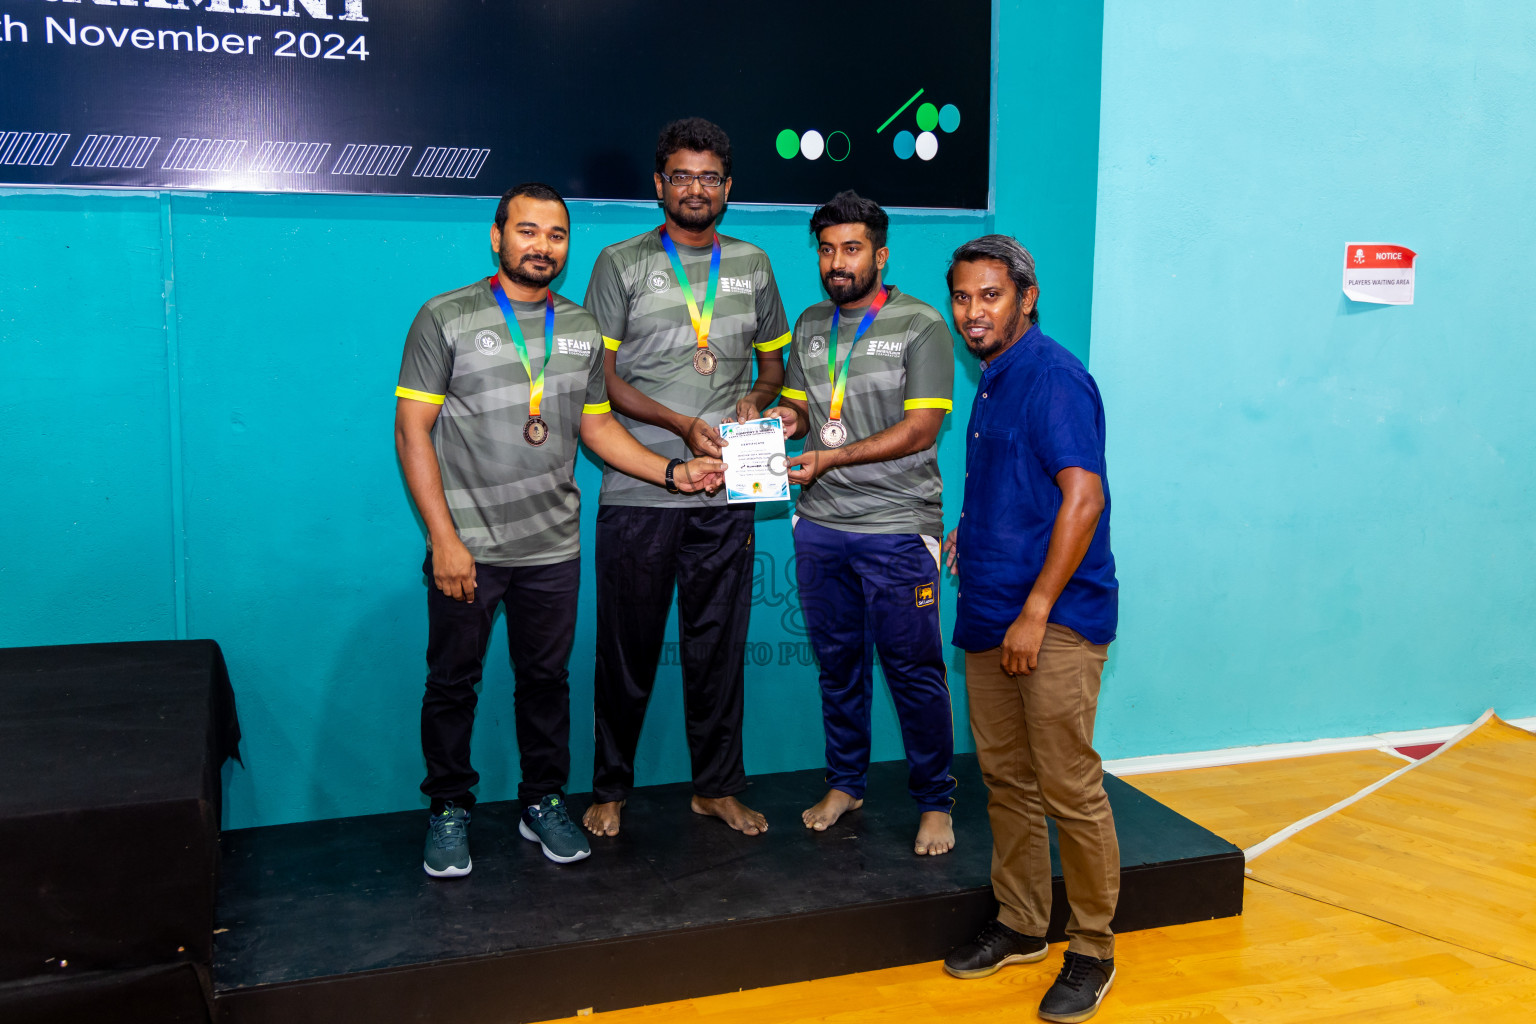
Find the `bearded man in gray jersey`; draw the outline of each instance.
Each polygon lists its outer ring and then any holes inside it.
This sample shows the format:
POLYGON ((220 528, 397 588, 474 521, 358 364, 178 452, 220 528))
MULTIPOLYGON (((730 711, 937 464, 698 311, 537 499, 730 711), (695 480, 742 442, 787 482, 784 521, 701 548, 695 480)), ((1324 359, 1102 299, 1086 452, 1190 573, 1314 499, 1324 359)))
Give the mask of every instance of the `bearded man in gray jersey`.
POLYGON ((545 184, 527 183, 508 190, 499 204, 489 240, 500 261, 497 274, 427 301, 408 333, 396 395, 396 449, 413 499, 428 532, 428 675, 421 716, 422 747, 428 773, 420 788, 431 802, 423 869, 436 878, 469 874, 468 827, 478 776, 470 764, 470 740, 483 662, 498 606, 507 606, 509 652, 515 676, 516 727, 520 757, 521 834, 559 864, 584 859, 591 850, 568 816, 563 794, 569 770, 569 700, 566 664, 573 645, 579 577, 579 494, 574 481, 574 460, 582 441, 614 471, 686 492, 719 487, 723 465, 718 459, 670 460, 646 450, 611 415, 603 370, 603 339, 591 314, 548 288, 565 265, 569 246, 569 215, 561 196, 545 184))
POLYGON ((844 814, 862 807, 870 754, 874 654, 876 650, 896 708, 909 766, 909 792, 921 812, 913 852, 934 857, 953 849, 953 726, 938 608, 938 558, 942 528, 942 486, 935 444, 944 417, 952 409, 953 351, 948 327, 939 311, 886 281, 888 216, 877 203, 846 190, 816 211, 810 221, 828 300, 807 308, 794 328, 781 406, 764 414, 782 418, 787 437, 807 437, 803 453, 788 460, 790 482, 802 485, 793 523, 798 590, 819 667, 826 742, 826 794, 801 816, 806 827, 823 832, 844 814))

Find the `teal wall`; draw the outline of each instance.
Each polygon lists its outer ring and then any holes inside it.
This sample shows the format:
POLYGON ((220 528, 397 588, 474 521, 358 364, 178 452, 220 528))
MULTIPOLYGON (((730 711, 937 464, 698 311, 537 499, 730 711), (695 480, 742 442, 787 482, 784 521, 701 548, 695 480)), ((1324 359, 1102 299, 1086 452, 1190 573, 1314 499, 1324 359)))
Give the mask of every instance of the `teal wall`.
MULTIPOLYGON (((421 534, 392 453, 393 389, 405 329, 422 300, 493 270, 486 234, 495 203, 475 200, 218 194, 16 191, 0 193, 0 457, 0 645, 211 636, 223 646, 239 698, 245 767, 228 773, 227 827, 420 807, 417 725, 426 643, 421 534)), ((1086 355, 1092 284, 1099 42, 1098 5, 1007 1, 998 6, 997 213, 895 213, 889 279, 947 312, 942 272, 955 245, 993 228, 1019 233, 1039 255, 1052 331, 1086 355)), ((816 677, 801 636, 786 510, 763 510, 747 684, 747 770, 757 773, 820 765, 822 741, 816 677)), ((773 258, 790 318, 821 297, 805 209, 735 207, 723 227, 764 247, 773 258)), ((482 800, 512 797, 517 779, 510 672, 500 625, 489 656, 474 745, 482 800)), ((571 264, 556 287, 579 300, 598 249, 657 224, 654 207, 575 203, 571 264)), ((637 765, 642 784, 688 777, 678 669, 663 665, 637 765)), ((588 573, 572 663, 574 792, 590 785, 593 595, 588 573)), ((973 360, 957 353, 956 413, 940 435, 940 467, 951 482, 963 477, 963 426, 977 376, 973 360)), ((876 702, 876 758, 902 756, 893 710, 886 696, 876 702)), ((958 749, 971 749, 959 659, 952 659, 958 749)), ((584 535, 590 539, 599 471, 583 457, 584 535)), ((948 630, 955 588, 946 580, 941 601, 948 630)), ((957 521, 959 491, 953 484, 946 519, 957 521)))
POLYGON ((0 393, 0 645, 170 637, 174 626, 168 388, 159 238, 160 214, 156 197, 15 193, 0 197, 0 365, 10 382, 0 393))
POLYGON ((1115 548, 1122 585, 1122 627, 1106 681, 1099 739, 1109 757, 1465 723, 1490 704, 1507 717, 1536 714, 1533 557, 1536 553, 1536 365, 1529 298, 1520 284, 1536 221, 1536 76, 1532 75, 1536 8, 1514 2, 1237 4, 1213 0, 1153 4, 1108 0, 1105 11, 1092 365, 1108 406, 1115 548), (1419 251, 1416 305, 1384 308, 1348 302, 1340 293, 1343 246, 1373 240, 1419 251))
POLYGON ((1041 329, 1085 361, 1089 358, 1093 276, 1081 270, 1093 266, 1097 182, 1102 0, 1051 3, 999 0, 998 25, 994 191, 995 231, 1019 238, 1034 256, 1041 285, 1041 329))

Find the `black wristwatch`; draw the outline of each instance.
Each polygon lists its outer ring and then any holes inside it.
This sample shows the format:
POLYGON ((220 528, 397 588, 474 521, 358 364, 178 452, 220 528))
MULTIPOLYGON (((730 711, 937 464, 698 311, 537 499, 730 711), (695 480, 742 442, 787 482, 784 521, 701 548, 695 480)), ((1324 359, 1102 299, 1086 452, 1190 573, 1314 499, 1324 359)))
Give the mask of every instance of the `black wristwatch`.
POLYGON ((665 472, 665 484, 667 491, 674 494, 681 493, 680 489, 676 484, 674 478, 674 473, 677 467, 684 464, 684 460, 677 458, 673 458, 669 463, 665 472))

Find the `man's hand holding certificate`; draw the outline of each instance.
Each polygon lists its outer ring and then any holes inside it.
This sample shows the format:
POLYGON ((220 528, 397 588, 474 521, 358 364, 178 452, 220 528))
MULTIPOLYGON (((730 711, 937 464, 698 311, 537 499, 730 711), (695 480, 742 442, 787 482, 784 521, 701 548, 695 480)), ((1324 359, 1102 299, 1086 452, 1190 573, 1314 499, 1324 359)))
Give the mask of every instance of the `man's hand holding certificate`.
POLYGON ((786 466, 785 439, 782 421, 777 418, 765 418, 720 424, 720 435, 728 444, 725 475, 726 499, 731 502, 789 501, 790 495, 786 466))

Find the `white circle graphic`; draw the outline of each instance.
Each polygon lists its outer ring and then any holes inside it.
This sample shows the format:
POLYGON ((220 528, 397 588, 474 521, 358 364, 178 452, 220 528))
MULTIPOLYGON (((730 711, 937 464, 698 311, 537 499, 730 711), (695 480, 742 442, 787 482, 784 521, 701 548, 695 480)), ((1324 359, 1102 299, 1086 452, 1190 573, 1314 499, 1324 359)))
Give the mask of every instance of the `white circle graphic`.
POLYGON ((938 150, 938 140, 932 132, 924 131, 916 137, 916 156, 925 161, 933 159, 938 150))
POLYGON ((822 155, 825 149, 825 143, 822 135, 817 130, 808 130, 801 136, 801 153, 807 160, 816 160, 822 155))

